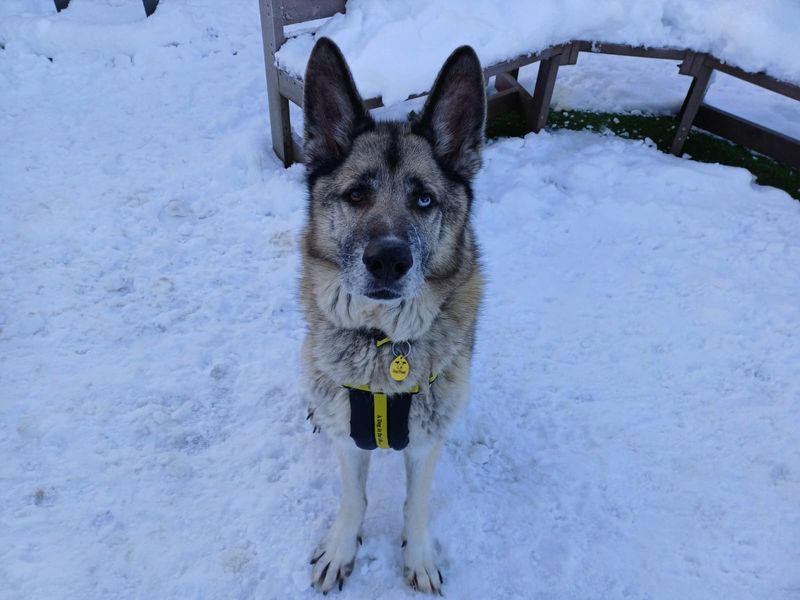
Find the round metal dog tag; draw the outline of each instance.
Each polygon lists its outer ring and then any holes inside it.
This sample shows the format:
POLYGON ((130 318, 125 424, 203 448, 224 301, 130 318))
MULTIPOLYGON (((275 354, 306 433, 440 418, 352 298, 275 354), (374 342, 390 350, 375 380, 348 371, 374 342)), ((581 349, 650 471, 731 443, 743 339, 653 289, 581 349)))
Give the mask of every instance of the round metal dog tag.
POLYGON ((392 379, 399 382, 405 380, 408 376, 410 372, 410 365, 405 355, 399 354, 393 360, 390 365, 389 372, 392 379))

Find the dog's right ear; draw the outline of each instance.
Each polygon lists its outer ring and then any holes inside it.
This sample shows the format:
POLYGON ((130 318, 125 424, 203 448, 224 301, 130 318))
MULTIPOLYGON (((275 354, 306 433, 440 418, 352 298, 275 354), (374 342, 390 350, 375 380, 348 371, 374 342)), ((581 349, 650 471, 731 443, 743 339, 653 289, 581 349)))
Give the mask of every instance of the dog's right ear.
POLYGON ((312 167, 339 161, 346 156, 356 135, 372 126, 373 122, 355 86, 350 71, 338 46, 328 38, 322 37, 316 43, 311 53, 307 66, 304 81, 304 153, 307 164, 312 167))
POLYGON ((413 130, 429 140, 440 163, 452 172, 467 180, 472 179, 480 167, 487 106, 484 78, 478 56, 470 46, 461 46, 454 51, 446 61, 438 75, 420 116, 412 125, 413 130))

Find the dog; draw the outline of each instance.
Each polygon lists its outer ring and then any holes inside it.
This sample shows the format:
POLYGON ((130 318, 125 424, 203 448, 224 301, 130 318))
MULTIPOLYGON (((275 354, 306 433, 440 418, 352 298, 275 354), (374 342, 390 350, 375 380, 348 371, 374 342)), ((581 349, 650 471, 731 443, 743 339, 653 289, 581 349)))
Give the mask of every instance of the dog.
POLYGON ((468 45, 456 49, 445 62, 420 114, 405 121, 374 121, 363 103, 341 51, 330 39, 318 39, 310 56, 304 80, 304 151, 309 198, 307 222, 302 237, 301 299, 308 328, 301 353, 310 402, 308 416, 317 432, 320 428, 333 442, 341 469, 341 505, 333 523, 311 557, 311 585, 325 593, 344 582, 352 572, 367 503, 365 486, 372 447, 390 447, 404 451, 407 489, 402 540, 405 581, 419 592, 441 593, 443 581, 429 527, 429 497, 435 465, 449 424, 467 399, 469 372, 482 287, 478 248, 471 223, 472 182, 480 166, 486 115, 485 83, 478 57, 468 45))

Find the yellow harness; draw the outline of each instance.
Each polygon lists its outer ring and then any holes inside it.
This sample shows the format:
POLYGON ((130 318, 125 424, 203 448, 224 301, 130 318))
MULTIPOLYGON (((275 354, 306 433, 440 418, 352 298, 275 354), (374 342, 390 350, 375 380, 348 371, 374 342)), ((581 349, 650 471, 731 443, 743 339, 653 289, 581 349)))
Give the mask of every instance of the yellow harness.
MULTIPOLYGON (((350 426, 351 430, 350 434, 359 448, 370 450, 377 448, 401 450, 408 444, 408 418, 412 396, 420 392, 420 385, 416 384, 403 392, 391 394, 378 390, 373 390, 370 385, 343 384, 348 389, 351 411, 350 426)), ((397 344, 392 343, 395 356, 389 368, 390 376, 396 381, 401 381, 407 378, 411 368, 408 359, 411 348, 410 342, 402 342, 408 350, 405 353, 396 349, 397 344)), ((387 336, 376 341, 377 348, 391 342, 387 336)), ((428 383, 435 381, 437 374, 431 374, 428 378, 428 383)))

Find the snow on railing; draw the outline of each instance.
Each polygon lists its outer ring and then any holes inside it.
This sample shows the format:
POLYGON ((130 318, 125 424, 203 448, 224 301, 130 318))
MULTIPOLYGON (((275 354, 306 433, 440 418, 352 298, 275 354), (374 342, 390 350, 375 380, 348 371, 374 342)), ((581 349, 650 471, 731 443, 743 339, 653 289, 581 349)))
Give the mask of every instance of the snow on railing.
MULTIPOLYGON (((559 66, 575 65, 580 52, 679 60, 679 74, 691 76, 692 81, 678 116, 677 130, 671 146, 673 154, 681 155, 686 138, 693 125, 772 157, 792 167, 800 168, 800 141, 709 105, 703 101, 713 72, 717 70, 744 81, 800 102, 800 86, 763 73, 755 73, 731 65, 709 53, 685 48, 644 46, 593 41, 573 40, 490 65, 484 69, 485 78, 495 77, 496 92, 488 97, 490 116, 515 109, 522 114, 530 130, 537 133, 546 124, 559 66), (519 68, 536 62, 540 63, 534 91, 530 94, 517 80, 519 68)), ((345 0, 259 0, 271 129, 274 151, 286 166, 302 159, 302 144, 292 133, 288 101, 302 107, 303 81, 294 73, 276 63, 276 54, 286 40, 285 26, 330 17, 345 10, 345 0)), ((383 106, 383 98, 377 96, 364 100, 368 109, 383 106)), ((413 94, 410 98, 425 94, 413 94)))

